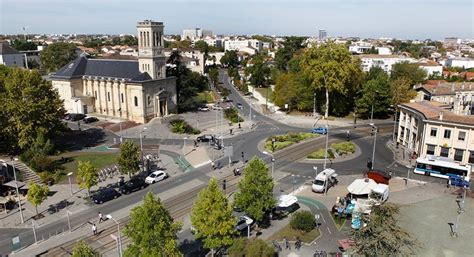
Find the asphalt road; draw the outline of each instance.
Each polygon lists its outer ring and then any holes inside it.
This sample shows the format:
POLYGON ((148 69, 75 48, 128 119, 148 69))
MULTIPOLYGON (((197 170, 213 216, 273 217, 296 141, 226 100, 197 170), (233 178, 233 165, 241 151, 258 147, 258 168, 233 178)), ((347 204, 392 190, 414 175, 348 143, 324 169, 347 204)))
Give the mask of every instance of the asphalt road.
MULTIPOLYGON (((177 177, 173 177, 164 183, 160 183, 149 186, 147 190, 139 191, 129 195, 125 195, 99 206, 94 206, 70 217, 72 227, 78 227, 97 217, 97 212, 112 213, 142 200, 143 196, 149 191, 158 194, 176 187, 191 180, 198 179, 207 182, 210 178, 208 174, 211 168, 207 165, 186 173, 177 177)), ((252 132, 239 135, 235 137, 224 139, 224 145, 232 144, 234 148, 233 160, 241 160, 241 152, 245 153, 245 160, 256 155, 270 163, 270 157, 266 156, 257 149, 257 144, 271 135, 285 133, 289 131, 306 131, 306 130, 278 122, 252 109, 253 120, 257 124, 252 132)), ((337 163, 331 165, 341 174, 348 174, 359 173, 366 169, 367 154, 372 152, 373 139, 363 132, 354 134, 354 141, 361 149, 363 154, 354 160, 337 163)), ((8 254, 11 250, 11 236, 19 234, 23 246, 34 242, 32 230, 25 232, 24 229, 0 229, 1 238, 0 245, 0 255, 8 254)), ((307 176, 314 175, 313 164, 289 162, 283 160, 276 160, 275 165, 276 170, 307 176)), ((381 136, 377 141, 377 146, 375 168, 381 168, 386 167, 393 163, 393 156, 390 150, 384 146, 389 136, 381 136)), ((68 226, 66 217, 55 222, 36 228, 37 238, 47 237, 60 231, 67 230, 68 226)), ((243 107, 242 113, 244 117, 248 117, 250 107, 242 96, 230 85, 226 73, 220 72, 220 79, 225 87, 229 88, 232 92, 229 97, 232 101, 242 103, 243 107)), ((288 176, 279 181, 282 185, 297 187, 308 180, 302 177, 288 176)), ((143 144, 183 144, 183 139, 173 140, 145 139, 143 144)), ((345 128, 330 130, 330 138, 345 138, 345 128)), ((227 165, 228 158, 221 158, 221 165, 227 165)), ((323 144, 324 140, 320 140, 318 144, 323 144)), ((323 165, 318 165, 320 172, 323 165)), ((179 194, 184 192, 175 192, 179 194)))

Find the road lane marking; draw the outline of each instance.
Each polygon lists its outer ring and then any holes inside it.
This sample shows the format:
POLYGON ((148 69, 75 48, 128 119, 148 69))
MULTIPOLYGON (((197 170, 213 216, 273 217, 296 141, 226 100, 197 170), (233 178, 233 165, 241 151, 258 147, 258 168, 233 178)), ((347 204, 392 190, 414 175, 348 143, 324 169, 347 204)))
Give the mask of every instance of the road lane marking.
POLYGON ((332 234, 329 228, 330 227, 326 227, 329 233, 332 234))

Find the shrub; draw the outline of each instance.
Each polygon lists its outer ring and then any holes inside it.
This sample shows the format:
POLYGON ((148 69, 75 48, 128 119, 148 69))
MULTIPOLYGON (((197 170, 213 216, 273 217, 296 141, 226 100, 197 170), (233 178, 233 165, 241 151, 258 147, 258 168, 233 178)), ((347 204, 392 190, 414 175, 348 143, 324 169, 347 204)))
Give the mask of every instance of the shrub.
POLYGON ((199 130, 194 128, 185 121, 181 119, 175 119, 177 120, 173 120, 170 122, 171 130, 173 133, 182 134, 199 134, 200 132, 199 130))
POLYGON ((312 230, 316 227, 316 221, 313 215, 310 211, 301 211, 296 213, 291 217, 290 226, 292 229, 306 231, 304 232, 308 232, 312 230))
POLYGON ((335 143, 331 145, 331 149, 332 148, 340 155, 351 154, 355 152, 355 145, 351 142, 343 142, 339 143, 335 143))
POLYGON ((235 123, 242 122, 244 121, 243 118, 239 117, 239 116, 238 112, 236 108, 232 108, 228 109, 225 109, 224 112, 224 117, 230 121, 230 122, 235 123))
MULTIPOLYGON (((325 157, 325 149, 320 149, 316 151, 307 156, 307 158, 312 159, 324 159, 325 157)), ((327 158, 332 159, 334 158, 334 154, 332 150, 333 149, 328 149, 328 151, 327 158)))

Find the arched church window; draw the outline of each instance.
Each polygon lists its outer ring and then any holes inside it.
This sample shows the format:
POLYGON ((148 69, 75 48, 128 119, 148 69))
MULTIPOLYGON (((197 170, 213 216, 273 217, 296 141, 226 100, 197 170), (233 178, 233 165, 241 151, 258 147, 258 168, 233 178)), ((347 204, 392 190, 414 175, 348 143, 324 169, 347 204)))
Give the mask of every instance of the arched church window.
POLYGON ((134 104, 137 108, 138 104, 138 98, 136 95, 134 98, 134 104))

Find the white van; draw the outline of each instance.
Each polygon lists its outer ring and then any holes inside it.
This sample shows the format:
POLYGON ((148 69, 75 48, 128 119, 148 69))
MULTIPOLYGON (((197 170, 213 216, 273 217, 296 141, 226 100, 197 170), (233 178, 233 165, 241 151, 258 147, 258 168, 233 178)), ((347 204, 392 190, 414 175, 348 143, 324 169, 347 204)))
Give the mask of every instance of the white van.
POLYGON ((337 175, 334 169, 329 168, 322 171, 322 172, 318 174, 312 184, 312 191, 320 193, 325 191, 327 186, 327 190, 328 189, 337 183, 337 178, 336 180, 337 175))

